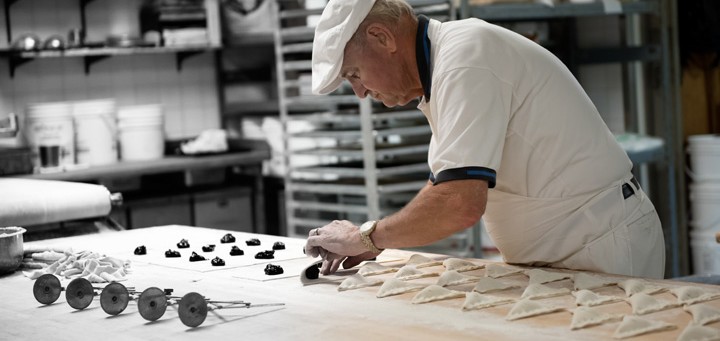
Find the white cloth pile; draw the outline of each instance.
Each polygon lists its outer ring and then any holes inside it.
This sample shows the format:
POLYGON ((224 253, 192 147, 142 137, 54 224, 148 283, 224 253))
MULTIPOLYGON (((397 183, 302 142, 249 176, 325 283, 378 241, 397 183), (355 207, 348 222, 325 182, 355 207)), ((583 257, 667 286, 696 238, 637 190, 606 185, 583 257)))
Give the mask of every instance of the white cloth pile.
POLYGON ((70 249, 48 249, 43 251, 37 250, 39 252, 25 252, 26 256, 23 262, 23 267, 37 270, 23 271, 23 274, 27 277, 34 280, 44 274, 53 274, 59 277, 70 279, 81 277, 85 278, 94 283, 113 282, 123 281, 130 270, 130 261, 107 256, 97 253, 88 251, 74 252, 70 249))
POLYGON ((227 131, 220 129, 210 129, 202 132, 198 137, 193 140, 183 143, 180 148, 184 154, 188 155, 206 153, 220 153, 228 150, 227 135, 227 131))

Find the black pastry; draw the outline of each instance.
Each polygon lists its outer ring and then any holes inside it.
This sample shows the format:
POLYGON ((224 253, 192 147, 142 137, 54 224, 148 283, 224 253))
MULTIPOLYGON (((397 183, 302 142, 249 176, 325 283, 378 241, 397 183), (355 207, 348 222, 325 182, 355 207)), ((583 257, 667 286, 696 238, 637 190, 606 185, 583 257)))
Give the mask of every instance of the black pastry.
POLYGON ((265 250, 267 251, 262 251, 257 253, 255 256, 256 259, 274 259, 274 251, 272 250, 265 250))
POLYGON ((202 261, 206 260, 206 258, 202 256, 197 254, 196 252, 192 252, 192 254, 189 259, 192 262, 198 261, 202 261))
POLYGON ((273 243, 273 250, 284 250, 285 248, 285 244, 282 242, 278 242, 280 241, 273 243))
POLYGON ((170 258, 174 258, 181 257, 181 255, 179 251, 175 250, 170 250, 170 249, 165 252, 165 257, 170 258))
POLYGON ((215 257, 211 262, 212 266, 223 266, 225 265, 225 261, 218 257, 215 257))
POLYGON ((143 245, 136 247, 135 251, 134 249, 134 254, 137 255, 145 255, 147 252, 146 247, 143 245))
POLYGON ((232 243, 236 241, 236 239, 232 234, 228 233, 229 234, 225 234, 221 239, 221 243, 232 243))
POLYGON ((190 247, 189 242, 185 239, 181 239, 181 241, 177 243, 177 247, 180 248, 188 248, 190 247))
POLYGON ((236 246, 232 246, 230 253, 231 257, 232 256, 244 255, 244 251, 238 247, 236 246))
POLYGON ((213 244, 207 244, 209 245, 202 246, 202 251, 205 252, 213 252, 215 248, 215 245, 213 244))
POLYGON ((256 238, 251 238, 253 239, 246 240, 246 244, 249 246, 257 246, 261 245, 261 242, 256 238))
POLYGON ((305 270, 305 276, 309 279, 313 280, 319 278, 320 270, 322 263, 317 263, 317 265, 315 266, 311 266, 305 270))
POLYGON ((283 274, 284 271, 282 267, 278 265, 267 264, 264 270, 264 271, 266 275, 274 275, 283 274))

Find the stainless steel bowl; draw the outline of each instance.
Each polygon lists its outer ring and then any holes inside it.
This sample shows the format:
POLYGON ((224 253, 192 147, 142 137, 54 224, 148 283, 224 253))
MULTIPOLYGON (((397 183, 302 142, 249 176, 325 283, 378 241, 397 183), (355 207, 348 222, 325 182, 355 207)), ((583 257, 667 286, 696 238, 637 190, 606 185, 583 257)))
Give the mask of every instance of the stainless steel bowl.
POLYGON ((17 38, 14 42, 12 46, 14 50, 27 51, 35 51, 40 49, 41 45, 41 39, 37 35, 33 34, 24 34, 17 38))
POLYGON ((20 265, 23 259, 23 234, 27 231, 21 227, 5 227, 0 229, 0 274, 11 273, 15 271, 20 265))
POLYGON ((58 35, 53 35, 46 39, 44 43, 43 48, 45 50, 64 50, 66 46, 64 38, 58 35))

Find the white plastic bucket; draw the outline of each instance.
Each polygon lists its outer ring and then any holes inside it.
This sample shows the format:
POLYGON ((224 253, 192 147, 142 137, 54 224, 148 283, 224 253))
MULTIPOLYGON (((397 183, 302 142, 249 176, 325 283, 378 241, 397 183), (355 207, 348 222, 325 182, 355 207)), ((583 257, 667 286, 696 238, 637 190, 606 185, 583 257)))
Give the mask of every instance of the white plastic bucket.
POLYGON ((720 181, 720 135, 693 135, 688 138, 688 152, 690 156, 691 175, 694 181, 720 181))
POLYGON ((716 242, 715 233, 717 231, 690 231, 690 243, 692 255, 694 274, 699 275, 703 275, 720 274, 720 244, 716 242))
POLYGON ((164 130, 162 109, 160 105, 140 105, 134 106, 120 107, 118 111, 118 121, 119 137, 121 160, 126 161, 152 160, 162 158, 164 154, 164 130))
POLYGON ((116 137, 117 139, 117 131, 115 109, 115 101, 111 99, 84 101, 74 103, 73 111, 75 134, 76 161, 78 164, 95 165, 103 165, 116 163, 118 159, 116 137))
POLYGON ((689 197, 691 202, 692 225, 695 230, 713 230, 720 233, 720 181, 705 181, 703 182, 697 182, 690 184, 690 193, 689 197))
POLYGON ((35 167, 46 169, 61 168, 73 165, 75 161, 74 140, 74 130, 72 116, 72 107, 70 103, 64 102, 56 102, 54 103, 44 103, 32 104, 27 107, 25 120, 26 122, 24 130, 27 142, 33 153, 33 163, 35 167))

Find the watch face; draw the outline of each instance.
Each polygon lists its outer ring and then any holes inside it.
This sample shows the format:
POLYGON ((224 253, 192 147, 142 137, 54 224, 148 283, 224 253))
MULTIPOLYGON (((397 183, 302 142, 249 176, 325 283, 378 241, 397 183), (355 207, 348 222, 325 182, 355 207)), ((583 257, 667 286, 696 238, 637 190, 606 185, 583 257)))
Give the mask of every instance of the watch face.
POLYGON ((360 226, 360 231, 362 232, 366 232, 370 230, 373 226, 376 223, 373 221, 368 221, 364 223, 360 226))

